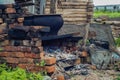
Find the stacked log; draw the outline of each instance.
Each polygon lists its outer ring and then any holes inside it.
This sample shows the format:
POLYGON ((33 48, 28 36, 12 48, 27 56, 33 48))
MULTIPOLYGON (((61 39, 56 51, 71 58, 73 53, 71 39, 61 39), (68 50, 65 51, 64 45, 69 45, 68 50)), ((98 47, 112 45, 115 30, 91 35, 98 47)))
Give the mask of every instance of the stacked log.
MULTIPOLYGON (((79 25, 83 24, 87 24, 86 23, 91 21, 92 16, 93 12, 93 2, 90 0, 86 1, 88 0, 84 1, 86 0, 75 0, 77 1, 72 0, 68 1, 62 0, 58 0, 58 3, 56 4, 57 6, 56 14, 62 14, 65 24, 81 24, 79 25)), ((45 12, 47 13, 45 14, 50 14, 50 0, 47 0, 45 12)))
POLYGON ((118 26, 113 25, 111 26, 112 30, 112 33, 115 38, 116 38, 120 37, 120 27, 118 26))
POLYGON ((114 38, 115 37, 116 38, 120 36, 120 21, 114 21, 106 20, 106 17, 105 19, 97 18, 99 19, 94 19, 95 24, 96 23, 103 24, 111 25, 112 33, 114 38))

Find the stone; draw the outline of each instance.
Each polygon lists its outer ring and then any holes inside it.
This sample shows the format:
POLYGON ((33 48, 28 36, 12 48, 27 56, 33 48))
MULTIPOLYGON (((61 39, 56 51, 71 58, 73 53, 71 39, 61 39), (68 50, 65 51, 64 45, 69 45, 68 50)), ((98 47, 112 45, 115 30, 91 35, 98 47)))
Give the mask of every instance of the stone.
POLYGON ((94 45, 92 47, 91 45, 90 51, 91 57, 91 61, 92 65, 94 65, 99 69, 107 69, 107 67, 109 63, 112 56, 111 54, 108 50, 101 48, 97 49, 94 45))

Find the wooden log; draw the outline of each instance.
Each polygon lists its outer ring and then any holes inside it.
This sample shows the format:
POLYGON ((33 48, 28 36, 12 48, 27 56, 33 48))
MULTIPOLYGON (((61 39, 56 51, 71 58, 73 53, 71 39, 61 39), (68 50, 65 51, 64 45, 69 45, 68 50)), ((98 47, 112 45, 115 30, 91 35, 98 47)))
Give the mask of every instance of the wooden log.
POLYGON ((63 18, 86 18, 88 16, 85 14, 80 14, 82 15, 76 14, 72 14, 74 15, 62 15, 63 18))
MULTIPOLYGON (((58 9, 86 9, 88 7, 86 6, 62 6, 58 7, 58 9)), ((47 8, 49 8, 48 6, 47 8)))
POLYGON ((79 25, 84 25, 88 22, 86 21, 65 21, 64 24, 74 24, 78 25, 81 24, 79 25))
MULTIPOLYGON (((82 2, 76 3, 78 2, 74 3, 76 2, 61 2, 62 6, 86 6, 87 4, 87 2, 82 2)), ((51 6, 49 5, 52 3, 48 2, 46 4, 47 6, 51 6)))
POLYGON ((86 18, 64 18, 64 21, 86 21, 88 19, 86 18))

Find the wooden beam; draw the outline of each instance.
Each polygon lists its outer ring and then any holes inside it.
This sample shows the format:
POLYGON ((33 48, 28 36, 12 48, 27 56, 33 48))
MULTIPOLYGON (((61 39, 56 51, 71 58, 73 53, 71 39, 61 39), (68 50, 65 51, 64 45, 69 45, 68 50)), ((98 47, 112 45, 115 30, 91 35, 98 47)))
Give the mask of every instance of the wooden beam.
POLYGON ((57 0, 51 0, 50 3, 50 12, 51 14, 55 14, 56 13, 57 5, 57 0))

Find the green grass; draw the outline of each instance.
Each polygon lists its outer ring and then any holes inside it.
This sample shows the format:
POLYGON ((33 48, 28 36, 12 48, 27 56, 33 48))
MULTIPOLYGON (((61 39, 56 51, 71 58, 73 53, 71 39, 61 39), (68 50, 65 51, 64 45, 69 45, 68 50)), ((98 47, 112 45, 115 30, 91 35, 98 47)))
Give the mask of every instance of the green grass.
POLYGON ((120 47, 120 37, 115 39, 115 43, 117 47, 120 47))
POLYGON ((0 80, 44 80, 44 78, 43 74, 39 73, 33 73, 27 72, 27 71, 17 67, 18 68, 13 68, 13 70, 10 66, 9 68, 6 64, 0 64, 0 80))
POLYGON ((120 12, 116 12, 104 11, 100 10, 102 11, 94 11, 94 15, 93 13, 95 19, 96 18, 102 16, 108 16, 110 18, 116 18, 120 17, 120 12))

